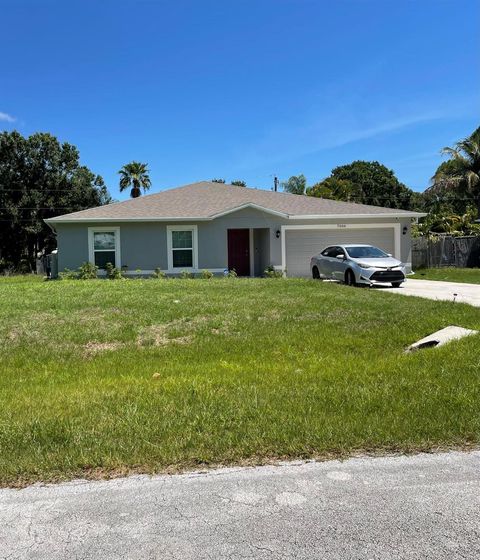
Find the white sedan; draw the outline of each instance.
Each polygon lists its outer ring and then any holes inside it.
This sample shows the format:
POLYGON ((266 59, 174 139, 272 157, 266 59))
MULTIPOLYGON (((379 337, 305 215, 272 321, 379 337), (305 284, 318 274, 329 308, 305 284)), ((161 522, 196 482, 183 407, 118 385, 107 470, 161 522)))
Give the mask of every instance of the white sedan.
POLYGON ((341 281, 353 286, 359 284, 369 285, 390 283, 393 287, 399 287, 405 280, 406 271, 403 263, 377 247, 369 245, 349 244, 345 245, 336 245, 325 248, 322 252, 311 259, 310 266, 313 279, 329 278, 341 281))

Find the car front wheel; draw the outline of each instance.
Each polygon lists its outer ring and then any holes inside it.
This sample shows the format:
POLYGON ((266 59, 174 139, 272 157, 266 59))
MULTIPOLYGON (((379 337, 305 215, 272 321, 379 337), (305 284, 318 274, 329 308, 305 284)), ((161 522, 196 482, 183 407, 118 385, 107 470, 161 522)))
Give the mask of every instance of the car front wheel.
POLYGON ((399 288, 401 286, 402 282, 392 282, 391 285, 392 283, 392 287, 397 288, 399 288))
POLYGON ((319 280, 320 278, 320 274, 317 266, 314 266, 312 269, 312 275, 313 279, 319 280))
POLYGON ((345 284, 349 286, 354 286, 356 285, 356 281, 355 276, 352 270, 350 270, 350 269, 346 271, 345 278, 345 284))

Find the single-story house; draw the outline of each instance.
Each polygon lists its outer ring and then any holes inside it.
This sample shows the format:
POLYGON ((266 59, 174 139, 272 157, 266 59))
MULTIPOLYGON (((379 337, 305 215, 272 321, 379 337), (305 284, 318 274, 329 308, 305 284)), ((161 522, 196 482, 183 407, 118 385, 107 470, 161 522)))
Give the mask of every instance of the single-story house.
POLYGON ((416 212, 365 205, 204 181, 128 200, 59 216, 45 221, 58 235, 58 270, 75 269, 88 260, 103 269, 108 262, 131 273, 151 274, 157 267, 169 274, 207 269, 215 273, 222 273, 227 269, 233 269, 241 276, 260 276, 268 265, 286 272, 287 276, 304 277, 310 276, 309 263, 311 257, 330 244, 363 243, 376 245, 406 263, 407 269, 411 269, 411 240, 410 233, 412 220, 424 215, 416 212))

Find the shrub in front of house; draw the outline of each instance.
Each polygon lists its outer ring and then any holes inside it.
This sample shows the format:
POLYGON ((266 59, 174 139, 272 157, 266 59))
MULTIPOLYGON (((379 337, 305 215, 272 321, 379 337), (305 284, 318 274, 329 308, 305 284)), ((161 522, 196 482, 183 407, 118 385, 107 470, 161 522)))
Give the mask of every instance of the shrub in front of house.
POLYGON ((64 270, 58 273, 60 279, 68 280, 77 279, 79 278, 79 273, 78 271, 69 269, 70 268, 65 268, 64 270))
POLYGON ((107 278, 111 280, 116 280, 123 279, 124 277, 120 268, 114 267, 112 263, 108 262, 110 263, 106 263, 105 268, 107 278))
POLYGON ((77 279, 85 280, 86 279, 97 279, 98 266, 88 262, 84 262, 77 270, 73 270, 66 268, 58 274, 60 279, 68 280, 77 279))
POLYGON ((283 278, 284 275, 282 270, 277 270, 271 265, 269 265, 264 271, 263 276, 266 278, 283 278))
POLYGON ((212 272, 210 270, 204 269, 206 270, 202 270, 200 277, 203 279, 210 279, 214 276, 212 272))
POLYGON ((162 268, 156 267, 153 274, 153 278, 160 279, 167 279, 167 274, 165 273, 166 272, 160 269, 162 268))
POLYGON ((78 278, 81 279, 93 279, 97 278, 98 266, 97 266, 92 263, 88 262, 84 262, 78 269, 78 278))

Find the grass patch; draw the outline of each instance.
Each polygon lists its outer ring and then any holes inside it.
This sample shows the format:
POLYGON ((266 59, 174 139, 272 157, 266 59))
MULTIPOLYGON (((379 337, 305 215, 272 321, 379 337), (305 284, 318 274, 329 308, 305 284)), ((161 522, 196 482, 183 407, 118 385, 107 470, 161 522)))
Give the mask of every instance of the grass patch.
POLYGON ((412 278, 420 279, 456 282, 476 284, 480 284, 480 268, 464 268, 445 267, 441 268, 421 269, 417 270, 412 278))
POLYGON ((78 281, 43 282, 33 278, 4 278, 0 284, 0 484, 7 485, 84 476, 132 472, 154 472, 247 461, 261 462, 273 458, 344 456, 359 451, 409 451, 478 444, 480 439, 480 355, 477 335, 440 348, 404 355, 405 346, 449 324, 480 330, 479 310, 463 304, 399 297, 394 294, 308 280, 266 280, 258 279, 78 281))

